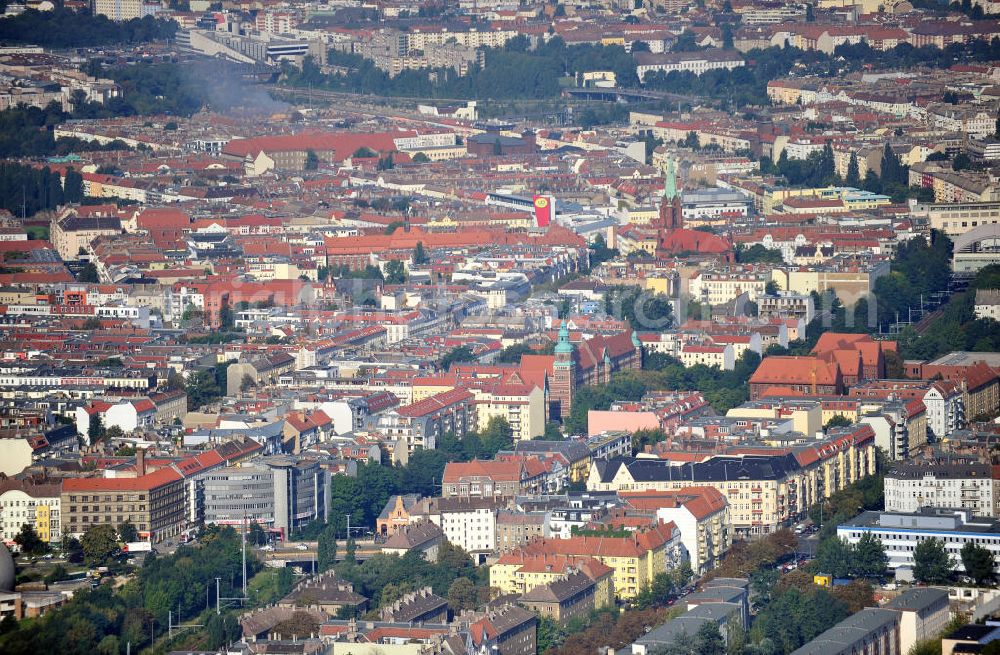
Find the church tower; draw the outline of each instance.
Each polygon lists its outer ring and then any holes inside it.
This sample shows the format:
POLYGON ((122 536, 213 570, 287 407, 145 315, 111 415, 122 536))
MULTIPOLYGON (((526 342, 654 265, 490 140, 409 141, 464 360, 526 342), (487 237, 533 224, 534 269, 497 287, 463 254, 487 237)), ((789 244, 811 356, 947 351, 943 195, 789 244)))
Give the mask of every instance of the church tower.
POLYGON ((576 384, 576 369, 574 354, 575 349, 569 338, 568 321, 564 320, 559 330, 557 343, 554 349, 553 380, 550 391, 552 409, 558 411, 550 411, 550 414, 564 420, 568 417, 571 409, 573 395, 576 384))
POLYGON ((677 189, 675 165, 673 159, 668 159, 664 183, 664 189, 659 208, 659 228, 668 232, 683 227, 683 220, 680 194, 677 189))

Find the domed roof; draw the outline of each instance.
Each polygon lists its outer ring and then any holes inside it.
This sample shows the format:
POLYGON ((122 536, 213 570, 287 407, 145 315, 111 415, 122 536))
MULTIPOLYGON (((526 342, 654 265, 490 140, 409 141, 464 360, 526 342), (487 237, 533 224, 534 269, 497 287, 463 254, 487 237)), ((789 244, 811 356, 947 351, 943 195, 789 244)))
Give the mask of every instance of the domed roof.
POLYGON ((0 541, 0 592, 13 591, 15 586, 16 574, 15 566, 13 558, 10 552, 4 544, 0 541))

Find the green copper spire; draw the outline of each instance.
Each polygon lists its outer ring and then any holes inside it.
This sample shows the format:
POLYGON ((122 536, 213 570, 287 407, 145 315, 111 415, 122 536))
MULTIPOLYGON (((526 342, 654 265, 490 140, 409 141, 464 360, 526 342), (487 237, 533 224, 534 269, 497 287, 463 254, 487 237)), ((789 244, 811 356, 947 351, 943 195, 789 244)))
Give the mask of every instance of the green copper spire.
POLYGON ((569 354, 573 352, 573 346, 569 339, 568 321, 564 320, 558 333, 558 341, 555 347, 555 354, 569 354))
POLYGON ((667 166, 664 189, 664 197, 668 200, 672 200, 677 195, 676 178, 674 163, 672 158, 667 159, 667 166))

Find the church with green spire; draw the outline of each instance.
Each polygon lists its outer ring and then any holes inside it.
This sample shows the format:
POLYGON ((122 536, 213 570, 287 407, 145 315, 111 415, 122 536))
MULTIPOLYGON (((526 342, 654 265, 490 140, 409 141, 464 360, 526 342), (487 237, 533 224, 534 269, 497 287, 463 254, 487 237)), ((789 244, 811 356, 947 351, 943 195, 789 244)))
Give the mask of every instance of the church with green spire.
POLYGON ((664 184, 664 192, 659 206, 658 229, 669 231, 683 228, 683 217, 681 201, 681 195, 678 191, 677 186, 676 173, 674 161, 668 158, 664 184))

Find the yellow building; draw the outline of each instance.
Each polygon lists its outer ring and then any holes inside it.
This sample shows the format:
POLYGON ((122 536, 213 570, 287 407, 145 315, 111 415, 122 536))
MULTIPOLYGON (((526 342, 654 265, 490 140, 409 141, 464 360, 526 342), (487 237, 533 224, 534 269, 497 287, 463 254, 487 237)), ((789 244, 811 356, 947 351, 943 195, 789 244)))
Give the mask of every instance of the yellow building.
MULTIPOLYGON (((613 570, 613 580, 615 595, 620 599, 631 599, 638 595, 642 589, 651 584, 655 575, 666 572, 681 563, 681 543, 680 530, 672 523, 659 525, 624 536, 595 535, 591 536, 577 536, 566 539, 542 539, 533 541, 518 551, 527 556, 558 558, 594 558, 613 570)), ((501 588, 516 588, 519 580, 517 570, 511 569, 509 561, 498 569, 495 577, 491 566, 491 587, 496 583, 501 588)), ((532 572, 524 581, 526 585, 536 578, 532 572)))
POLYGON ((785 419, 791 419, 793 423, 793 429, 807 436, 812 436, 822 431, 824 423, 822 405, 817 401, 786 402, 759 400, 749 402, 729 410, 726 417, 749 418, 785 419))
POLYGON ((498 589, 504 594, 523 594, 538 586, 546 584, 565 578, 568 572, 575 569, 584 572, 595 584, 595 609, 613 606, 615 597, 614 578, 614 570, 596 559, 584 557, 556 557, 544 555, 528 555, 521 550, 501 555, 500 559, 489 568, 490 587, 498 589))

